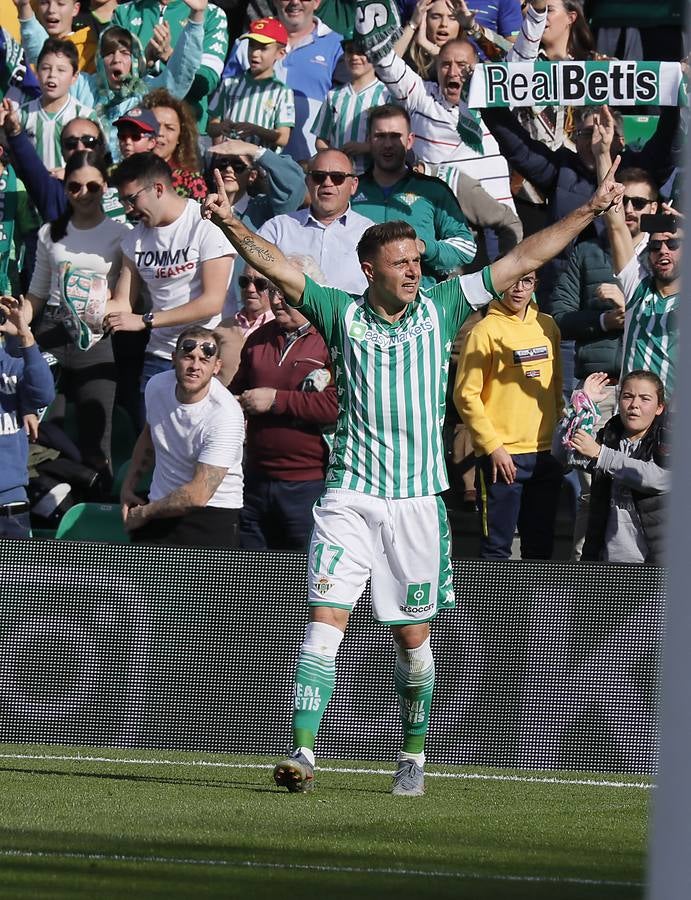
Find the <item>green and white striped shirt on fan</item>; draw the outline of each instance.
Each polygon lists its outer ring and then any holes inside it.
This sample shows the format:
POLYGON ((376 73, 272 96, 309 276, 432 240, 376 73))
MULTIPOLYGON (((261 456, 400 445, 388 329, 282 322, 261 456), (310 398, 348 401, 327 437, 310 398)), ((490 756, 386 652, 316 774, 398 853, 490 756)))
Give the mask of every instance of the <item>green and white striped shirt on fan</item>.
POLYGON ((60 143, 60 138, 63 128, 71 121, 76 118, 87 118, 97 122, 97 116, 93 109, 79 102, 73 96, 68 96, 62 109, 56 113, 48 113, 42 108, 40 99, 35 99, 21 106, 19 112, 20 119, 23 129, 36 148, 37 152, 47 169, 61 168, 64 164, 60 143))
MULTIPOLYGON (((295 127, 295 111, 293 90, 275 78, 256 80, 246 73, 241 76, 224 79, 210 103, 209 118, 227 120, 239 123, 251 123, 267 129, 275 129, 279 127, 295 127)), ((257 138, 247 138, 254 143, 261 143, 257 138)))
POLYGON ((318 286, 308 278, 299 310, 314 324, 329 345, 339 402, 339 414, 326 482, 326 487, 339 487, 388 498, 436 495, 448 487, 442 437, 449 359, 454 338, 468 314, 497 296, 492 288, 489 266, 480 272, 451 279, 421 292, 397 323, 389 323, 375 314, 365 299, 336 289, 318 286))
MULTIPOLYGON (((367 137, 367 116, 368 110, 394 101, 388 89, 376 78, 372 83, 356 92, 350 84, 329 91, 311 127, 311 132, 334 148, 339 149, 349 142, 365 142, 367 137)), ((356 171, 361 174, 369 164, 369 158, 363 155, 359 155, 354 159, 356 171)))
POLYGON ((617 277, 621 284, 626 300, 622 375, 634 370, 643 369, 653 372, 662 380, 667 394, 671 394, 674 386, 678 353, 678 329, 677 310, 681 299, 678 293, 662 296, 656 288, 654 279, 635 255, 617 277))

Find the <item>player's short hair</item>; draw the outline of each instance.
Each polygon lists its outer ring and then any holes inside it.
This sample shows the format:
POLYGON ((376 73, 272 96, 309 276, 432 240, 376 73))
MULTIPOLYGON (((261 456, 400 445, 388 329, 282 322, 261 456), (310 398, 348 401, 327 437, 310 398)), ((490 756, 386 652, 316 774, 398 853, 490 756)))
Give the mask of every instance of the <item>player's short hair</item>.
POLYGON ((172 186, 172 172, 168 163, 152 152, 136 153, 122 161, 114 171, 111 180, 115 187, 119 188, 124 184, 134 181, 153 183, 157 181, 161 181, 168 186, 172 186))
POLYGON ((411 130, 411 118, 406 108, 395 104, 390 103, 368 109, 367 117, 367 135, 371 133, 375 122, 381 119, 388 119, 394 117, 402 117, 406 120, 409 130, 411 130))
POLYGON ((417 234, 410 224, 401 220, 394 220, 371 226, 365 230, 356 248, 359 261, 372 261, 382 245, 401 240, 417 240, 417 234))
POLYGON ((634 370, 626 374, 621 381, 620 386, 620 391, 623 391, 627 383, 632 380, 645 380, 652 384, 656 392, 659 405, 665 403, 665 388, 663 383, 659 377, 654 373, 648 370, 634 370))
POLYGON ((77 47, 70 41, 49 37, 45 41, 37 57, 37 65, 39 67, 44 57, 49 54, 62 55, 68 60, 74 72, 77 72, 79 68, 79 61, 77 47))

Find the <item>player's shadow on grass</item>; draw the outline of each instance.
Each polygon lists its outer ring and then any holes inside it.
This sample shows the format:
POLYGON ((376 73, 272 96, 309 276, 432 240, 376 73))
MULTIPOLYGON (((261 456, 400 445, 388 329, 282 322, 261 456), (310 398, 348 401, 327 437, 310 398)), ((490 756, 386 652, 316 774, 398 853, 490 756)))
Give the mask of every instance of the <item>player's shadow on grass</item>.
POLYGON ((0 766, 0 772, 23 774, 30 776, 40 776, 94 779, 123 782, 178 785, 184 785, 226 789, 231 788, 238 788, 262 791, 271 789, 265 787, 264 782, 250 782, 244 781, 203 778, 167 777, 127 774, 120 774, 97 772, 81 772, 5 766, 0 766))

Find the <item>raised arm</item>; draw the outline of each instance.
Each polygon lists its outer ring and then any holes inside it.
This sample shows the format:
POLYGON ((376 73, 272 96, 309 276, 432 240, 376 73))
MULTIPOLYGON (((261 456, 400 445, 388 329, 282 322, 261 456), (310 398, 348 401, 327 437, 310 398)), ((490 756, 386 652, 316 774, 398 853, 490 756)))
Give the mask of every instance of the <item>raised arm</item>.
MULTIPOLYGON (((612 255, 614 270, 615 274, 620 273, 635 255, 633 240, 625 222, 625 213, 622 206, 610 209, 605 215, 605 219, 612 255)), ((593 129, 592 148, 595 156, 598 179, 601 183, 607 176, 611 158, 611 147, 614 136, 614 121, 608 107, 603 106, 600 111, 593 119, 593 129)))
POLYGON ((291 265, 279 249, 249 230, 233 213, 227 198, 220 172, 216 168, 213 173, 216 189, 216 193, 210 193, 204 201, 202 207, 202 214, 205 218, 212 219, 218 224, 246 262, 277 286, 291 305, 299 306, 305 287, 305 276, 291 265))
POLYGON ((160 74, 150 80, 147 79, 149 89, 154 86, 166 88, 174 96, 183 98, 190 89, 202 62, 204 30, 204 17, 208 4, 208 0, 191 0, 187 4, 191 13, 183 30, 175 45, 173 53, 160 74))
POLYGON ((589 201, 553 225, 525 239, 506 256, 491 265, 491 275, 493 286, 497 292, 501 293, 526 274, 539 268, 557 255, 583 230, 598 216, 603 214, 608 208, 620 205, 625 186, 613 180, 620 161, 618 157, 608 171, 606 176, 589 201))
POLYGON ((51 221, 62 213, 67 205, 64 183, 50 174, 37 153, 27 134, 22 129, 20 120, 9 99, 5 98, 0 102, 0 127, 4 127, 10 149, 11 159, 17 175, 24 184, 31 199, 42 218, 46 221, 51 221))
POLYGON ((229 139, 213 147, 214 154, 226 154, 234 156, 248 156, 264 171, 266 184, 266 195, 271 205, 272 215, 276 215, 296 211, 305 199, 305 173, 296 161, 288 154, 278 154, 271 150, 239 139, 229 139))

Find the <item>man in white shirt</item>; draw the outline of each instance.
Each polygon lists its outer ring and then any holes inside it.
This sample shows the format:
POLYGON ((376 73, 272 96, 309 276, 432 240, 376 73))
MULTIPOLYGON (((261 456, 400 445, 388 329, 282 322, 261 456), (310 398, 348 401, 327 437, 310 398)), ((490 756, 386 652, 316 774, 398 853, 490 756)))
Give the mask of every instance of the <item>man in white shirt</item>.
POLYGON ((232 270, 235 251, 221 230, 201 217, 198 203, 179 196, 173 188, 171 171, 167 163, 153 153, 137 153, 124 160, 115 171, 113 178, 124 207, 136 224, 122 241, 123 268, 105 316, 105 326, 110 332, 150 330, 142 378, 142 393, 151 375, 170 369, 172 354, 182 327, 193 323, 212 329, 218 324, 232 270), (151 299, 151 310, 142 315, 132 311, 145 284, 151 299))
POLYGON ((367 282, 359 264, 356 247, 364 231, 374 223, 351 208, 349 199, 357 192, 358 180, 351 158, 339 150, 331 149, 317 153, 310 161, 306 181, 310 199, 310 206, 297 212, 276 216, 265 222, 257 233, 266 240, 278 246, 284 254, 308 256, 314 259, 326 278, 326 283, 349 293, 361 295, 367 287, 367 282))
POLYGON ((174 370, 159 373, 149 380, 145 393, 147 421, 134 449, 131 463, 121 491, 123 521, 134 542, 187 546, 236 547, 238 542, 238 518, 243 499, 242 455, 244 438, 244 418, 238 402, 215 377, 221 365, 214 333, 199 326, 190 326, 180 333, 173 356, 174 370), (153 465, 153 474, 148 503, 137 494, 137 485, 153 465))

